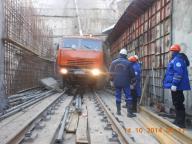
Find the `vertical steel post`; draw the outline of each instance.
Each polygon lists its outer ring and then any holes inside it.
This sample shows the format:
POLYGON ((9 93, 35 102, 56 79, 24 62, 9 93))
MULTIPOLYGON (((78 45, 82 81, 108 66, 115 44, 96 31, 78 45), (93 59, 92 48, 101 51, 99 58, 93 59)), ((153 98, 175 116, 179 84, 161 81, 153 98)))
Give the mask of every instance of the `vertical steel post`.
POLYGON ((1 39, 5 36, 5 17, 4 10, 3 6, 4 8, 4 2, 6 2, 2 0, 1 2, 0 0, 0 112, 4 111, 2 110, 6 108, 7 104, 7 98, 5 94, 4 76, 5 62, 4 63, 5 58, 4 60, 5 56, 5 48, 1 39))

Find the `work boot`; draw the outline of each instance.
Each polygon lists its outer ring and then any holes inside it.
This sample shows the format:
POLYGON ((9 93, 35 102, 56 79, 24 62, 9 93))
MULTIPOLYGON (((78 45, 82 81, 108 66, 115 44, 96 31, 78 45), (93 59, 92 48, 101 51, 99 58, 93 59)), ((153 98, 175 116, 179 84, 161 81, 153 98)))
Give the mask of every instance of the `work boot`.
POLYGON ((121 103, 117 102, 116 103, 117 111, 117 115, 121 115, 121 103))
POLYGON ((185 124, 185 110, 178 110, 176 114, 177 120, 177 124, 176 125, 181 128, 185 128, 186 127, 185 124))
POLYGON ((128 112, 127 116, 130 118, 135 117, 137 116, 134 114, 133 115, 132 108, 132 103, 130 101, 127 105, 127 114, 128 112))

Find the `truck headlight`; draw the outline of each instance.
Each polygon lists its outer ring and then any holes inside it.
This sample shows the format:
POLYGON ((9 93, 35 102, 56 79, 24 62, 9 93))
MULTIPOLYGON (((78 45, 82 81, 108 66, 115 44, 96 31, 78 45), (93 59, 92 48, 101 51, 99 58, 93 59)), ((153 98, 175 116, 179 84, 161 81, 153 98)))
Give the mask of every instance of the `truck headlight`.
POLYGON ((60 71, 61 74, 67 74, 68 72, 69 71, 65 68, 61 68, 60 71))
POLYGON ((91 73, 92 71, 92 75, 97 76, 101 74, 101 71, 98 69, 92 69, 91 73))

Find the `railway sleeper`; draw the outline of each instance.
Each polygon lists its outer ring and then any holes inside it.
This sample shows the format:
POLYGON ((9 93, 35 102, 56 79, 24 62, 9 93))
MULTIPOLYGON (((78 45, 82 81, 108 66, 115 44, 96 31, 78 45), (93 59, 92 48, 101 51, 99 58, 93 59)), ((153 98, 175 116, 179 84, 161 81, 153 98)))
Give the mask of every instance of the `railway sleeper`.
POLYGON ((47 111, 44 115, 43 113, 42 119, 43 117, 43 121, 47 121, 51 119, 51 117, 48 113, 47 111))
POLYGON ((118 138, 118 134, 114 131, 112 131, 112 134, 110 139, 109 137, 109 142, 116 142, 120 143, 120 142, 118 138))
POLYGON ((112 124, 108 122, 107 121, 105 128, 104 126, 104 130, 112 130, 112 124))
POLYGON ((37 120, 36 121, 36 122, 35 122, 31 125, 29 130, 26 132, 22 141, 23 142, 33 142, 38 136, 38 134, 36 133, 34 133, 35 128, 36 130, 36 125, 38 122, 39 121, 41 120, 39 119, 37 120))
POLYGON ((43 120, 42 118, 42 120, 36 123, 35 125, 35 129, 42 129, 46 126, 43 120))

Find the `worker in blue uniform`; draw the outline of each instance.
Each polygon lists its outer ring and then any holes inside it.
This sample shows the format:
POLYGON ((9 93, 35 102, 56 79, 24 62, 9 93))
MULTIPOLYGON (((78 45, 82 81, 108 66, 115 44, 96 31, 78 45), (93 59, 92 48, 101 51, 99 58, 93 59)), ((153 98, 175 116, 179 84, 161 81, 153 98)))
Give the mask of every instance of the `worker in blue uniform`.
POLYGON ((184 101, 184 96, 183 91, 186 90, 191 90, 189 80, 187 67, 190 65, 189 61, 186 55, 182 53, 180 53, 181 48, 180 45, 176 44, 173 44, 170 49, 170 53, 173 55, 168 64, 163 82, 163 85, 165 89, 169 89, 171 90, 173 105, 175 106, 176 116, 175 120, 173 123, 182 128, 185 128, 185 108, 183 103, 184 101))
POLYGON ((130 91, 130 84, 134 81, 135 77, 134 71, 130 63, 127 58, 127 50, 125 49, 121 49, 119 54, 119 58, 118 58, 111 63, 109 72, 110 70, 111 79, 113 82, 115 89, 116 104, 117 110, 117 114, 120 115, 121 115, 121 95, 122 89, 125 94, 125 98, 127 109, 128 114, 126 115, 129 117, 135 117, 136 115, 132 113, 132 99, 130 91))
POLYGON ((135 73, 136 78, 136 82, 134 83, 130 86, 131 90, 131 94, 133 99, 132 106, 132 110, 133 112, 137 112, 137 101, 139 101, 141 96, 141 66, 139 62, 138 61, 138 57, 136 54, 135 56, 131 56, 127 59, 130 61, 135 73))

